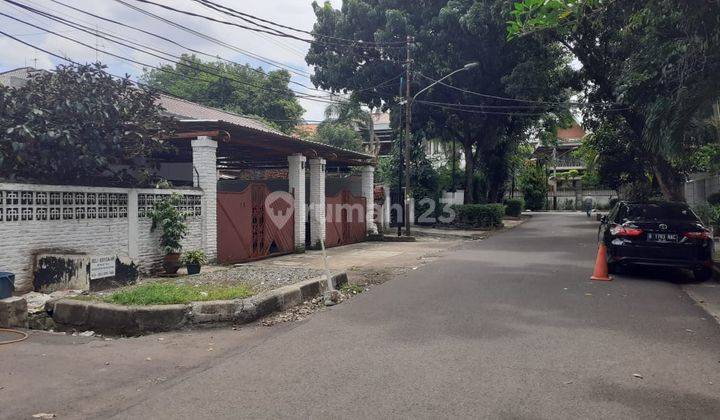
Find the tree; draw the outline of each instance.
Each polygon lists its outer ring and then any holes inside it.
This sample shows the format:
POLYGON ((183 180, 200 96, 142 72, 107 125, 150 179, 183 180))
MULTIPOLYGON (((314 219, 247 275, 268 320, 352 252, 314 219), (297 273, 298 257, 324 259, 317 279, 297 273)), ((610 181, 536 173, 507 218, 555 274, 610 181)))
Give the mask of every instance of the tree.
MULTIPOLYGON (((493 151, 511 150, 496 147, 500 143, 552 111, 542 106, 526 106, 524 115, 516 115, 518 101, 497 99, 503 97, 526 100, 560 99, 564 97, 563 85, 560 81, 566 66, 560 50, 549 51, 540 42, 507 42, 504 22, 509 18, 508 7, 512 2, 508 0, 481 1, 469 0, 429 1, 418 7, 417 2, 390 0, 355 0, 344 3, 340 10, 334 10, 327 2, 323 7, 313 4, 317 18, 314 31, 317 36, 330 36, 381 42, 405 40, 408 35, 413 37, 412 53, 414 78, 412 88, 415 92, 447 74, 471 62, 479 62, 478 68, 457 74, 446 82, 461 90, 440 83, 426 92, 413 107, 412 129, 415 139, 436 137, 457 140, 463 147, 465 159, 466 202, 475 201, 473 184, 477 163, 493 151), (496 98, 468 93, 467 90, 479 90, 496 98)), ((352 46, 327 43, 313 43, 305 60, 315 67, 314 83, 323 88, 334 91, 351 91, 354 98, 368 106, 395 110, 397 86, 387 82, 403 72, 405 50, 395 44, 373 49, 366 44, 352 46)))
MULTIPOLYGON (((674 200, 682 199, 682 174, 688 167, 685 162, 697 139, 688 135, 696 115, 704 112, 717 100, 720 90, 720 81, 717 75, 720 68, 720 3, 697 0, 615 0, 611 1, 595 0, 524 0, 515 4, 514 18, 508 25, 509 37, 531 34, 530 38, 538 38, 559 42, 575 55, 582 65, 581 73, 591 101, 604 101, 615 106, 632 136, 631 141, 640 145, 640 150, 664 196, 674 200)), ((606 114, 597 116, 601 123, 611 117, 606 114)))
POLYGON ((519 185, 527 208, 534 211, 542 210, 545 206, 548 189, 548 182, 545 168, 541 165, 535 162, 529 161, 525 161, 520 171, 519 176, 519 185))
POLYGON ((30 180, 53 183, 89 183, 104 182, 137 183, 148 179, 137 179, 137 174, 147 167, 145 159, 164 149, 162 138, 171 132, 173 125, 172 120, 162 115, 162 109, 157 103, 158 96, 155 92, 132 83, 129 78, 117 79, 105 72, 105 66, 98 63, 89 65, 58 66, 53 72, 38 72, 22 88, 0 88, 0 177, 7 179, 30 180))
POLYGON ((319 124, 313 140, 337 147, 349 150, 358 151, 362 150, 362 138, 358 132, 351 126, 344 124, 331 121, 324 121, 319 124))
POLYGON ((260 68, 221 61, 205 62, 193 55, 183 55, 178 64, 163 66, 159 69, 145 70, 142 78, 145 83, 170 94, 190 101, 240 114, 258 117, 268 124, 288 133, 300 122, 304 110, 298 102, 295 93, 289 88, 290 76, 289 72, 282 70, 266 72, 260 68))
POLYGON ((379 150, 379 139, 375 134, 373 117, 371 112, 365 110, 357 100, 351 99, 337 102, 330 104, 326 107, 325 114, 326 119, 336 123, 349 125, 357 131, 366 133, 367 137, 365 140, 367 140, 373 155, 377 157, 379 150))

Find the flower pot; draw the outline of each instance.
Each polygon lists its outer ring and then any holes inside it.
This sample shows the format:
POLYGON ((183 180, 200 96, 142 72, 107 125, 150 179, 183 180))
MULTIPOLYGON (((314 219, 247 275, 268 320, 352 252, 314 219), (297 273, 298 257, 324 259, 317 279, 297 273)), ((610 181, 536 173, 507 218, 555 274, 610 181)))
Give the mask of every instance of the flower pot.
POLYGON ((180 267, 181 267, 180 258, 181 257, 180 253, 170 253, 165 255, 162 265, 165 270, 166 274, 176 274, 180 267))
POLYGON ((200 273, 201 269, 201 265, 199 264, 187 264, 187 271, 189 275, 197 274, 200 273))

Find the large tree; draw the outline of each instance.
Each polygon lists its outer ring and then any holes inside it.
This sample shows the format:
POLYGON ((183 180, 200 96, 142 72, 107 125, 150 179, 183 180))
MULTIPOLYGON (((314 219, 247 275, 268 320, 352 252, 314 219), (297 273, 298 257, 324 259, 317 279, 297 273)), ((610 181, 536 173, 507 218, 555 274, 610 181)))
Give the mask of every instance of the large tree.
MULTIPOLYGON (((698 145, 699 136, 693 135, 693 124, 699 114, 707 113, 720 94, 720 5, 717 1, 693 0, 523 0, 515 5, 514 17, 508 28, 511 38, 526 35, 523 39, 541 39, 560 43, 573 53, 582 64, 581 74, 591 101, 605 101, 616 106, 626 128, 632 135, 629 140, 640 146, 643 159, 650 168, 658 185, 667 199, 682 200, 682 174, 687 165, 688 156, 698 145)), ((609 116, 587 115, 597 126, 614 123, 609 116)))
MULTIPOLYGON (((327 3, 322 7, 314 3, 317 22, 313 31, 321 39, 343 38, 379 42, 396 42, 382 47, 366 43, 349 46, 341 43, 319 42, 312 45, 306 59, 308 63, 315 66, 314 82, 321 87, 334 91, 351 91, 356 99, 372 107, 399 109, 396 105, 397 83, 387 84, 404 70, 405 50, 397 42, 412 36, 412 91, 416 92, 441 77, 472 62, 480 63, 476 68, 458 74, 447 80, 448 84, 460 89, 440 84, 424 93, 413 105, 412 131, 416 137, 456 139, 464 149, 466 202, 476 201, 473 185, 478 164, 489 153, 510 153, 512 148, 499 146, 542 118, 552 119, 552 111, 562 114, 564 110, 552 109, 533 102, 519 102, 564 98, 561 80, 566 67, 560 50, 546 49, 540 42, 508 42, 505 31, 511 1, 447 0, 426 0, 421 2, 405 0, 353 0, 344 2, 341 10, 335 10, 327 3), (485 95, 478 95, 467 91, 480 91, 485 95)), ((399 117, 394 116, 395 127, 399 126, 399 117)), ((494 165, 480 165, 490 169, 494 165)))
POLYGON ((205 62, 193 55, 183 55, 178 64, 164 66, 159 69, 146 70, 142 77, 144 82, 151 86, 178 97, 212 107, 224 109, 239 114, 259 117, 271 125, 289 133, 300 121, 304 110, 298 102, 295 93, 289 88, 290 74, 284 70, 266 72, 248 65, 242 65, 223 61, 205 62))
POLYGON ((172 130, 173 122, 163 115, 156 93, 132 83, 129 78, 117 79, 105 72, 105 67, 99 64, 87 65, 60 66, 51 72, 38 72, 21 88, 0 87, 0 178, 14 180, 29 180, 53 183, 74 183, 83 184, 103 182, 137 183, 150 180, 137 178, 147 166, 145 159, 164 149, 162 138, 172 130))

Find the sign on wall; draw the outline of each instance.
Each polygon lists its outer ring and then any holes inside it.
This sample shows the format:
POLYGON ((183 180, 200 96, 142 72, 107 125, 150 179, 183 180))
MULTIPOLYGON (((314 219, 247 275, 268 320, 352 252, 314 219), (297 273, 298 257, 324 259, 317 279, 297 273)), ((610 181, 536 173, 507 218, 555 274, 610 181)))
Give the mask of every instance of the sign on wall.
POLYGON ((110 277, 114 277, 116 273, 115 269, 116 267, 116 256, 99 256, 97 257, 92 257, 90 263, 90 279, 92 280, 110 277))

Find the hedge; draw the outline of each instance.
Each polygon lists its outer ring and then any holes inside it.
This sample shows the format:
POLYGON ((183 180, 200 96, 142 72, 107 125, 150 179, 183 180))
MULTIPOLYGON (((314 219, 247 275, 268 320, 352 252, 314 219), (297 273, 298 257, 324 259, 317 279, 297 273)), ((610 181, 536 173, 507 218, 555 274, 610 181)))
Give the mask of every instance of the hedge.
POLYGON ((524 200, 521 198, 514 198, 506 200, 505 205, 506 206, 505 210, 505 214, 509 216, 515 217, 519 217, 524 209, 524 200))
POLYGON ((457 215, 456 223, 465 226, 469 226, 479 228, 494 228, 503 226, 502 219, 505 213, 505 206, 501 204, 465 204, 463 205, 455 205, 451 207, 456 211, 457 215))

